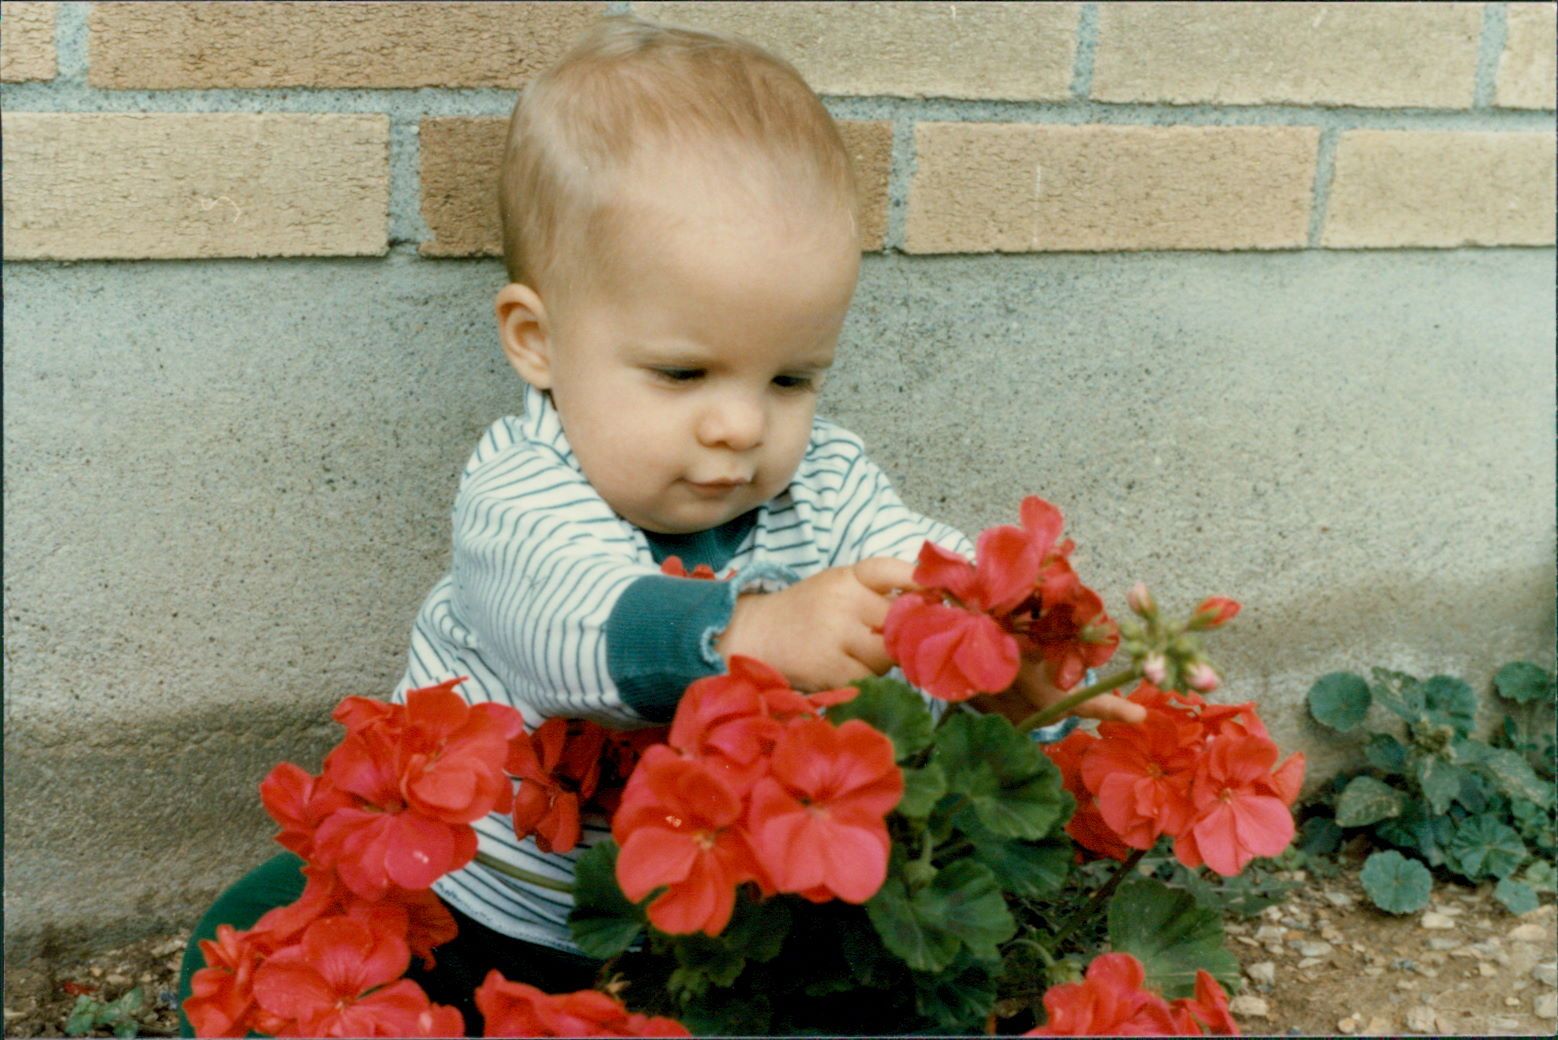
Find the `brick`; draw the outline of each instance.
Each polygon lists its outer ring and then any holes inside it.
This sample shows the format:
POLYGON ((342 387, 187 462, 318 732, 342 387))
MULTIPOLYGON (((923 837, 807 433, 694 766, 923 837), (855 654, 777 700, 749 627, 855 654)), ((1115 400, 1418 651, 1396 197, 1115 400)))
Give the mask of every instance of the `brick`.
POLYGON ((378 115, 205 113, 107 114, 7 113, 2 125, 5 158, 4 249, 7 259, 180 258, 383 254, 388 246, 388 117, 378 115))
POLYGON ((1552 109, 1557 108, 1558 50, 1553 43, 1558 36, 1558 7, 1551 3, 1515 3, 1508 6, 1506 43, 1500 58, 1496 81, 1495 105, 1507 108, 1552 109))
POLYGON ((1483 5, 1471 3, 1122 3, 1100 4, 1091 96, 1099 101, 1231 104, 1275 104, 1466 108, 1473 103, 1483 5))
POLYGON ((1555 139, 1553 133, 1354 130, 1340 135, 1322 239, 1323 246, 1336 248, 1449 247, 1484 245, 1548 245, 1554 243, 1555 139))
POLYGON ((0 4, 0 81, 11 82, 55 79, 57 67, 54 33, 56 3, 5 2, 0 4))
MULTIPOLYGON (((505 118, 484 117, 480 118, 428 118, 420 123, 422 214, 434 237, 420 245, 421 255, 439 257, 501 254, 496 187, 507 123, 505 118)), ((891 124, 877 121, 841 121, 838 128, 856 164, 863 250, 881 250, 885 231, 892 138, 891 124)))
POLYGON ((298 86, 372 88, 449 87, 517 87, 554 61, 605 10, 602 3, 502 3, 218 2, 144 3, 93 3, 90 18, 90 84, 106 88, 268 88, 298 86))
POLYGON ((933 123, 916 126, 917 165, 908 203, 905 251, 911 253, 1293 248, 1305 245, 1319 132, 1307 127, 1203 127, 1087 126, 933 123))
POLYGON ((778 2, 734 3, 638 2, 631 5, 634 14, 687 27, 738 34, 768 48, 793 63, 819 94, 1031 100, 1055 100, 1069 98, 1080 4, 1070 3, 968 3, 864 2, 856 3, 778 2))

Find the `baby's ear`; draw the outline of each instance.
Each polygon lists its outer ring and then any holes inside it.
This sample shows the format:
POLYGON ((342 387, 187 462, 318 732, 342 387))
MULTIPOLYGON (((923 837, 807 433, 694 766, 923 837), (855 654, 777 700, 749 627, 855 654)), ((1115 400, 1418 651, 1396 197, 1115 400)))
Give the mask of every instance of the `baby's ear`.
POLYGON ((540 390, 551 388, 550 356, 551 352, 549 319, 541 299, 531 288, 519 283, 507 283, 497 294, 495 308, 501 343, 506 358, 523 380, 540 390))

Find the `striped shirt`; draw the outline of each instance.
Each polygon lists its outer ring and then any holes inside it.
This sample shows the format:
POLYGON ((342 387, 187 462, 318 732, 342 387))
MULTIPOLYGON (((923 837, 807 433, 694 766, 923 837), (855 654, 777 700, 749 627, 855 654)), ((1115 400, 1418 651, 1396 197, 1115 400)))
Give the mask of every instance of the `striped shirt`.
MULTIPOLYGON (((697 562, 736 572, 731 581, 709 582, 665 577, 658 565, 682 540, 645 532, 616 514, 591 486, 575 460, 549 396, 526 385, 522 415, 500 418, 489 427, 462 471, 453 514, 453 564, 424 601, 413 626, 407 669, 393 696, 402 702, 407 690, 469 675, 460 690, 470 702, 492 701, 513 706, 532 730, 550 717, 586 718, 620 729, 667 721, 688 681, 726 669, 714 646, 740 591, 772 591, 824 570, 878 555, 913 561, 927 538, 970 559, 974 549, 962 532, 907 509, 854 434, 816 418, 806 451, 788 488, 746 516, 717 530, 741 540, 720 550, 728 560, 683 558, 689 571, 697 562)), ((566 922, 572 903, 567 894, 525 884, 475 862, 435 882, 434 890, 449 904, 494 930, 524 940, 577 953, 566 922)), ((533 873, 571 883, 578 855, 610 834, 605 818, 585 818, 580 845, 568 854, 539 852, 532 839, 516 840, 508 815, 495 813, 475 823, 480 851, 533 873)))

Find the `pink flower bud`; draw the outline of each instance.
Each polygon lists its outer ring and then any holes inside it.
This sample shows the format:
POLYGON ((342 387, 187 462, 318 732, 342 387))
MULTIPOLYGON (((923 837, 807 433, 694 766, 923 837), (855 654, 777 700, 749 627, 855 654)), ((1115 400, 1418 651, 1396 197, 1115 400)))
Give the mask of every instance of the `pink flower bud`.
POLYGON ((1142 665, 1144 675, 1153 685, 1162 686, 1166 676, 1166 660, 1163 654, 1155 652, 1147 656, 1142 665))
POLYGON ((1186 674, 1186 682, 1193 689, 1202 693, 1207 693, 1216 689, 1220 684, 1220 678, 1210 665, 1203 661, 1192 665, 1186 674))
POLYGON ((1192 618, 1189 626, 1191 630, 1213 629, 1219 627, 1234 617, 1241 610, 1241 604, 1231 599, 1223 597, 1209 597, 1198 606, 1192 618))
POLYGON ((1126 597, 1129 608, 1139 616, 1150 619, 1156 613, 1156 604, 1144 582, 1138 581, 1129 590, 1126 597))

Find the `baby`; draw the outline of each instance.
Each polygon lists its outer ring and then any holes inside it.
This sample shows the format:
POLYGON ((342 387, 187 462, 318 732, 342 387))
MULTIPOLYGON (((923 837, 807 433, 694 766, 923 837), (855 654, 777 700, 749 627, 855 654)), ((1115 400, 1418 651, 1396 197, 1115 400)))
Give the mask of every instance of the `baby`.
MULTIPOLYGON (((584 718, 622 729, 668 722, 688 683, 724 671, 733 654, 760 658, 801 690, 832 689, 892 668, 880 633, 895 591, 913 586, 914 561, 926 539, 971 558, 974 549, 961 532, 907 509, 854 435, 814 415, 818 392, 832 363, 860 268, 854 175, 835 123, 790 64, 740 40, 608 16, 525 90, 512 112, 499 192, 508 282, 495 299, 501 349, 523 382, 522 413, 491 424, 464 468, 454 508, 452 569, 429 593, 414 623, 407 670, 394 695, 464 675, 463 696, 516 707, 531 730, 550 717, 584 718), (727 580, 693 580, 661 573, 669 556, 710 568, 727 580)), ((435 1002, 459 1006, 473 1029, 481 1028, 471 996, 491 968, 552 993, 591 987, 598 966, 571 942, 568 895, 473 863, 434 884, 458 924, 459 937, 437 948, 437 968, 409 972, 435 1002)), ((181 996, 218 921, 246 928, 265 910, 299 898, 301 861, 287 854, 264 864, 226 892, 198 927, 185 962, 181 996)), ((475 824, 482 853, 568 887, 578 854, 610 834, 605 819, 585 820, 581 843, 571 854, 542 853, 532 839, 516 840, 510 818, 496 813, 475 824)), ((972 702, 1019 718, 1062 697, 1041 666, 1025 664, 1012 691, 972 702)), ((1137 719, 1141 708, 1107 695, 1084 706, 1095 717, 1137 719)))
MULTIPOLYGON (((523 415, 494 422, 464 468, 454 509, 452 571, 431 591, 414 625, 409 665, 396 694, 465 674, 464 696, 510 704, 534 727, 554 716, 586 718, 621 728, 666 722, 690 681, 722 671, 735 653, 760 658, 805 691, 836 687, 892 668, 880 632, 895 590, 912 587, 913 563, 925 539, 972 558, 966 536, 905 507, 855 435, 814 416, 818 391, 832 363, 860 268, 853 172, 837 127, 791 65, 743 41, 609 16, 525 90, 513 111, 503 158, 499 198, 508 281, 496 297, 502 351, 523 382, 523 415), (664 575, 659 565, 672 555, 734 577, 714 583, 664 575)), ((568 898, 473 863, 434 886, 449 906, 500 934, 569 952, 568 898)), ((481 850, 533 873, 569 881, 577 854, 610 833, 598 819, 572 855, 544 854, 496 814, 477 824, 481 850)), ((1061 697, 1039 667, 1026 665, 1014 690, 986 705, 1020 717, 1061 697)), ((1136 718, 1139 708, 1108 696, 1087 705, 1095 716, 1136 718)))

